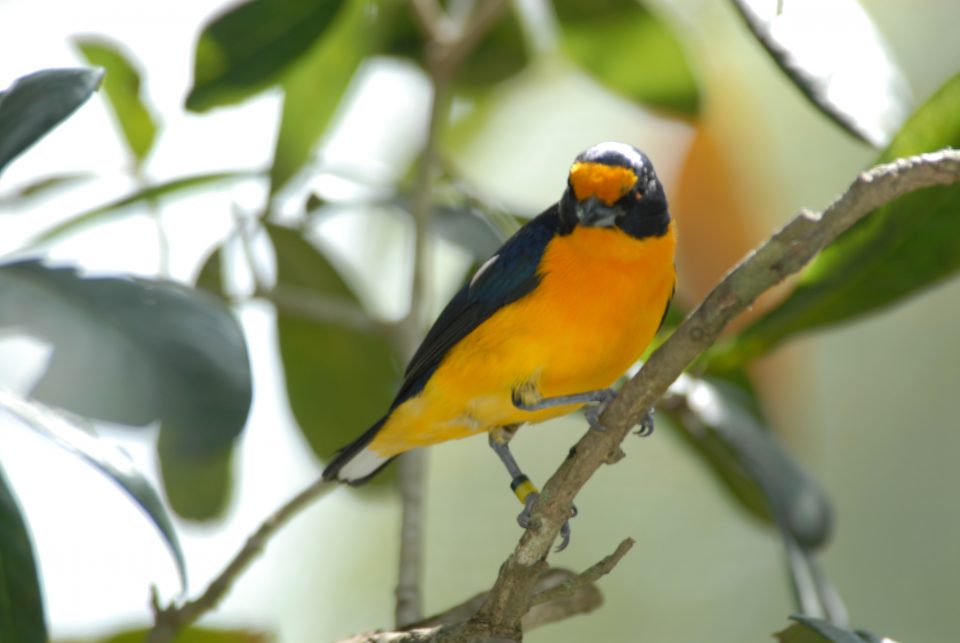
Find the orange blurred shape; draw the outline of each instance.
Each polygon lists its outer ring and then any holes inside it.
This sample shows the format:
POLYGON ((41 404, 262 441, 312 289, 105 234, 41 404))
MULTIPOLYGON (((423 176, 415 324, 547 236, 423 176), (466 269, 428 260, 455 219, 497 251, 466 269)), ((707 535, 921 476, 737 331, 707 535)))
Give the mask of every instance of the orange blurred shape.
MULTIPOLYGON (((752 186, 731 162, 731 151, 723 149, 707 124, 696 123, 693 140, 670 199, 671 212, 677 221, 679 237, 678 258, 678 295, 681 302, 691 307, 700 301, 735 264, 773 231, 765 229, 765 220, 759 214, 764 206, 764 190, 752 186)), ((737 329, 768 308, 770 303, 778 297, 768 292, 750 309, 735 320, 729 328, 737 329)), ((770 180, 771 177, 750 177, 757 181, 770 180)))

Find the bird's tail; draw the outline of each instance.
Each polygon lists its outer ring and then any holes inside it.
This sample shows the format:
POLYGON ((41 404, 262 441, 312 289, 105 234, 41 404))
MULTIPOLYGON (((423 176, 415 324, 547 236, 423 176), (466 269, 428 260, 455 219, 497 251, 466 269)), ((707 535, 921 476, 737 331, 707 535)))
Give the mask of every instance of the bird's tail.
POLYGON ((381 456, 371 449, 368 446, 389 416, 385 416, 366 431, 356 440, 341 449, 323 471, 323 478, 327 480, 339 480, 354 486, 361 485, 371 478, 392 460, 394 456, 381 456))

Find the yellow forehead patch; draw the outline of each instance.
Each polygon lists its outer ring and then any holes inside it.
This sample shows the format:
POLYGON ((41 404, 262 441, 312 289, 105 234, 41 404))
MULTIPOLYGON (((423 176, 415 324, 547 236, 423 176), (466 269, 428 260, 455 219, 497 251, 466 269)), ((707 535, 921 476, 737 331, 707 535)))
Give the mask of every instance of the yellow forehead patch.
POLYGON ((637 180, 635 173, 626 167, 587 162, 575 162, 571 168, 570 173, 570 183, 573 188, 576 199, 582 201, 594 196, 608 206, 612 205, 631 189, 637 180))

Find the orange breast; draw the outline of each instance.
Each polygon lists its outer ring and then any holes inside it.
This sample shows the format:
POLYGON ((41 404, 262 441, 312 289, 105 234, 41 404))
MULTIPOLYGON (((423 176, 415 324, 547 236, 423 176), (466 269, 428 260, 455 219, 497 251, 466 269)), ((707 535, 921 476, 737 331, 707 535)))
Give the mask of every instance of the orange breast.
POLYGON ((544 397, 578 393, 610 386, 641 355, 654 336, 674 286, 675 237, 672 223, 665 236, 638 240, 615 228, 579 228, 550 242, 541 263, 541 282, 532 293, 498 311, 450 351, 421 393, 395 409, 370 447, 386 457, 415 447, 463 437, 507 424, 538 422, 574 411, 578 406, 558 407, 535 412, 517 410, 511 400, 513 389, 529 383, 544 397))

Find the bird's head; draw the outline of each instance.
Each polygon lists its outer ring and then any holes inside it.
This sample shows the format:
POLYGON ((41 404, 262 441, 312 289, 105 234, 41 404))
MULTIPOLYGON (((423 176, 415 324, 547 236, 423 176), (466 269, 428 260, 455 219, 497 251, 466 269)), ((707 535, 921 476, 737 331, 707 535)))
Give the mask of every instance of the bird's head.
POLYGON ((639 238, 664 235, 668 229, 670 218, 663 188, 649 159, 633 146, 614 142, 605 142, 593 146, 577 156, 570 170, 567 187, 559 204, 561 234, 571 233, 576 226, 600 228, 619 228, 629 235, 639 238))

